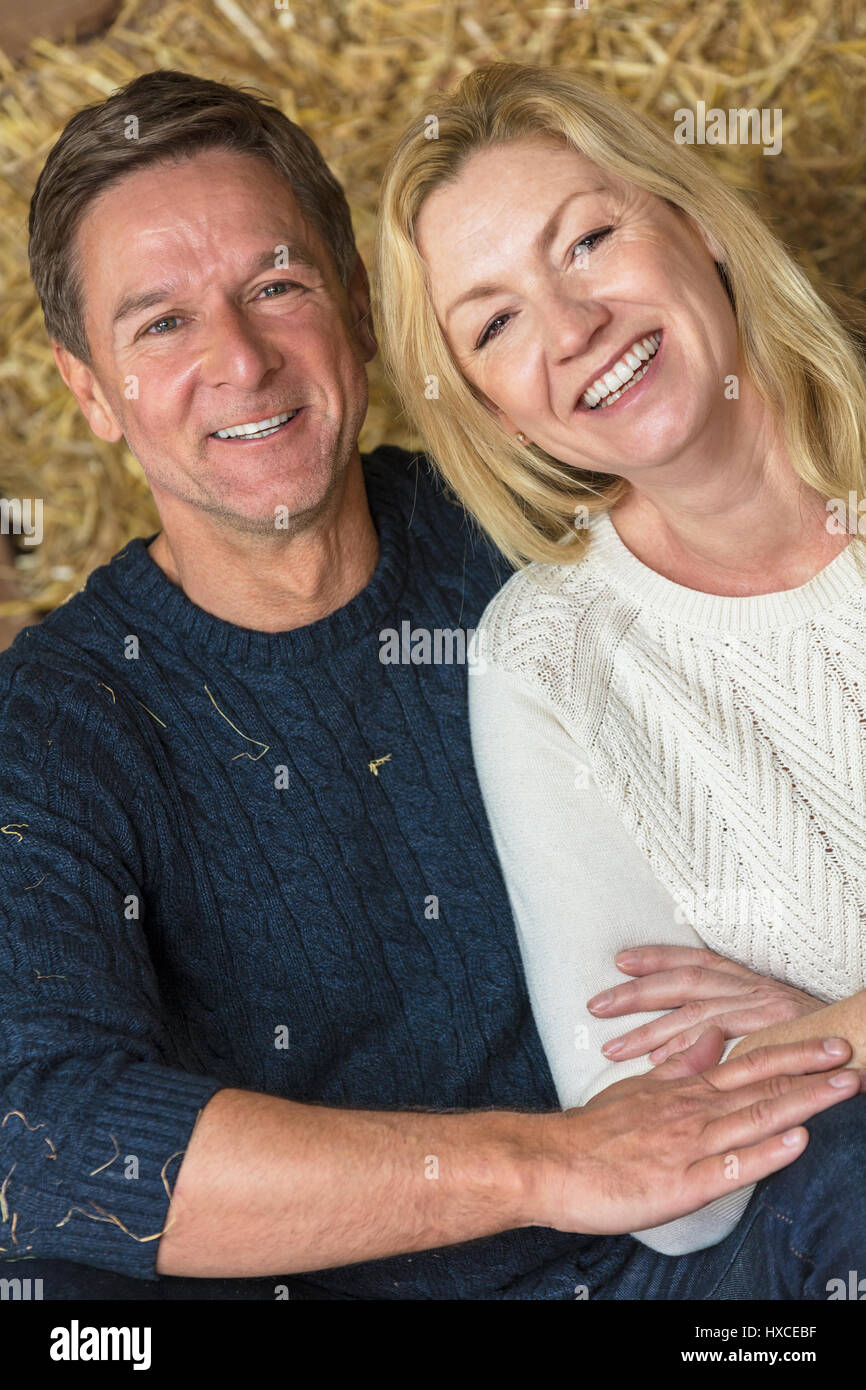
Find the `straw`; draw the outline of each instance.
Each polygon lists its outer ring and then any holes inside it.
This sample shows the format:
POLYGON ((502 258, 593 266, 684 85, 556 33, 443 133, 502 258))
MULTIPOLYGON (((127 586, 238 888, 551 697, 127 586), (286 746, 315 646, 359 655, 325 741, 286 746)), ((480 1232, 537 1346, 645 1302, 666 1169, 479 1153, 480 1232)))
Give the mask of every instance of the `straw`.
MULTIPOLYGON (((866 204, 866 13, 856 0, 817 0, 806 14, 799 0, 674 0, 670 3, 555 3, 551 0, 501 0, 496 4, 439 0, 213 0, 128 0, 106 32, 83 43, 39 38, 15 61, 0 51, 0 405, 5 434, 0 491, 10 498, 43 498, 43 542, 29 547, 16 538, 15 575, 24 598, 0 595, 0 621, 29 605, 44 614, 82 587, 88 573, 137 535, 150 534, 161 525, 141 469, 124 444, 108 445, 93 436, 56 369, 26 266, 26 220, 29 197, 47 152, 74 110, 101 98, 136 75, 163 66, 262 88, 309 131, 347 190, 361 254, 370 265, 378 189, 388 153, 411 116, 435 107, 436 94, 479 63, 499 58, 562 66, 585 72, 673 129, 673 112, 702 100, 710 107, 779 107, 783 111, 784 149, 779 157, 764 157, 760 145, 716 145, 699 151, 725 177, 748 190, 811 277, 866 294, 862 228, 866 204)), ((375 361, 370 365, 371 405, 360 443, 365 451, 384 441, 415 447, 421 442, 407 433, 375 361)))

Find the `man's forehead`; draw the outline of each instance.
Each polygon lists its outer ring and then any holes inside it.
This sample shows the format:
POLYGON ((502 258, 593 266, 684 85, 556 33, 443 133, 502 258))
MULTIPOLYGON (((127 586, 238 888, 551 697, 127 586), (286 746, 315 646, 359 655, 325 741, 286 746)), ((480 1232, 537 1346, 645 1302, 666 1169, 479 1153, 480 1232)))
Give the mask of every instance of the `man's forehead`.
POLYGON ((106 223, 123 224, 126 231, 146 239, 174 229, 172 214, 176 214, 177 227, 194 220, 219 222, 236 216, 238 204, 249 205, 250 221, 260 225, 275 214, 281 223, 297 224, 293 239, 306 242, 307 223, 291 184, 263 157, 219 148, 202 150, 183 158, 164 159, 129 170, 98 193, 86 208, 80 225, 83 232, 98 225, 100 234, 106 230, 106 223))
MULTIPOLYGON (((239 282, 267 269, 287 268, 325 274, 320 239, 303 214, 291 187, 268 162, 256 156, 220 149, 208 149, 182 160, 167 160, 133 170, 101 193, 87 209, 78 231, 79 263, 87 291, 85 300, 100 299, 112 329, 135 313, 160 304, 183 288, 196 261, 184 252, 194 249, 200 233, 206 236, 239 282), (246 225, 235 216, 238 201, 249 200, 250 218, 246 225), (166 262, 171 255, 175 231, 179 258, 174 275, 166 262), (190 183, 193 174, 205 176, 197 188, 190 183), (272 184, 263 197, 262 177, 272 184), (175 204, 178 184, 183 194, 175 204)), ((200 267, 205 278, 210 266, 200 267)))

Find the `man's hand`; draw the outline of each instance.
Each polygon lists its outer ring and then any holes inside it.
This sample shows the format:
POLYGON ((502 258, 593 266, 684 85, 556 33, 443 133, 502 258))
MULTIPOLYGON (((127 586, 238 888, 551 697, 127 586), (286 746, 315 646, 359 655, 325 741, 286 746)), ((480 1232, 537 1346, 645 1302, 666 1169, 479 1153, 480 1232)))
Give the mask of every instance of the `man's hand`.
POLYGON ((693 1045, 714 1025, 721 1027, 724 1039, 737 1038, 768 1027, 802 1017, 826 1006, 824 1002, 794 987, 763 976, 706 948, 652 946, 619 953, 614 962, 624 973, 637 977, 589 1000, 587 1006, 595 1017, 606 1018, 661 1009, 672 1010, 661 1018, 614 1038, 601 1049, 612 1061, 620 1061, 648 1054, 655 1065, 693 1045))
POLYGON ((863 1074, 843 1067, 852 1050, 844 1039, 813 1039, 789 1045, 759 1048, 734 1060, 706 1067, 707 1059, 718 1058, 724 1043, 721 1030, 713 1027, 693 1048, 674 1057, 649 1074, 616 1083, 583 1107, 560 1115, 539 1117, 540 1154, 538 1187, 533 1191, 530 1223, 586 1234, 614 1234, 646 1229, 676 1219, 790 1164, 803 1150, 809 1139, 803 1121, 860 1091, 863 1074))

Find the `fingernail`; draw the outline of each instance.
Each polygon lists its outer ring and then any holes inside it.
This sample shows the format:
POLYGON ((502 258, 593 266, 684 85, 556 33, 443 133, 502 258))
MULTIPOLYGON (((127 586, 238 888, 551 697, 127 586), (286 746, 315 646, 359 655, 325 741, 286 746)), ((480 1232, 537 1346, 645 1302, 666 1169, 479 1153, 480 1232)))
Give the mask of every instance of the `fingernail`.
MULTIPOLYGON (((829 1084, 837 1088, 850 1088, 852 1079, 856 1079, 853 1071, 846 1071, 829 1078, 829 1084)), ((857 1086, 859 1090, 859 1079, 857 1079, 857 1086)))
POLYGON ((615 957, 615 962, 617 966, 629 967, 636 963, 637 959, 636 955, 630 952, 623 952, 615 957))
POLYGON ((587 1006, 590 1010, 604 1009, 611 1003, 612 997, 611 993, 607 992, 590 1000, 587 1006))
POLYGON ((785 1133, 782 1137, 782 1143, 790 1148, 801 1144, 803 1137, 801 1132, 793 1131, 785 1133))
POLYGON ((829 1038, 824 1040, 823 1045, 825 1051, 831 1055, 843 1055, 848 1049, 848 1045, 842 1038, 829 1038))
POLYGON ((610 1057, 614 1057, 621 1053, 624 1047, 624 1042, 620 1040, 607 1043, 601 1049, 604 1054, 610 1057))

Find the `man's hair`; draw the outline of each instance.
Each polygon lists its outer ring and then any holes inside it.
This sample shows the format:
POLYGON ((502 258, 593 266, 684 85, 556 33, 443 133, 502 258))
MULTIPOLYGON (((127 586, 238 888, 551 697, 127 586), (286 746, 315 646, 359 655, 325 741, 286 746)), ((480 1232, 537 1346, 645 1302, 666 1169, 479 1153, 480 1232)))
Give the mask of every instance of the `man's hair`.
POLYGON ((182 160, 210 148, 259 156, 287 181, 304 215, 331 253, 341 282, 347 286, 357 255, 350 212, 343 190, 310 137, 262 94, 173 70, 157 70, 138 77, 100 103, 81 109, 71 118, 51 150, 36 183, 29 210, 29 270, 41 304, 48 333, 78 359, 90 365, 91 356, 84 323, 81 268, 76 234, 83 216, 94 199, 131 172, 162 162, 182 160))
POLYGON ((689 215, 722 249, 717 269, 734 311, 744 363, 760 394, 782 418, 794 468, 801 478, 828 500, 866 492, 866 379, 863 306, 852 296, 826 284, 819 293, 748 199, 649 117, 588 78, 566 70, 494 62, 464 76, 455 90, 436 94, 436 139, 430 139, 425 113, 412 121, 393 153, 382 186, 377 237, 377 306, 384 360, 410 422, 425 439, 428 456, 468 512, 516 567, 530 560, 560 564, 579 560, 588 542, 588 529, 574 526, 579 503, 585 516, 612 507, 629 486, 622 478, 573 468, 534 445, 511 438, 456 364, 432 306, 428 271, 416 244, 416 225, 423 205, 434 190, 453 182, 474 153, 526 137, 547 137, 586 156, 593 164, 689 215), (435 398, 424 387, 431 378, 438 382, 435 398))

